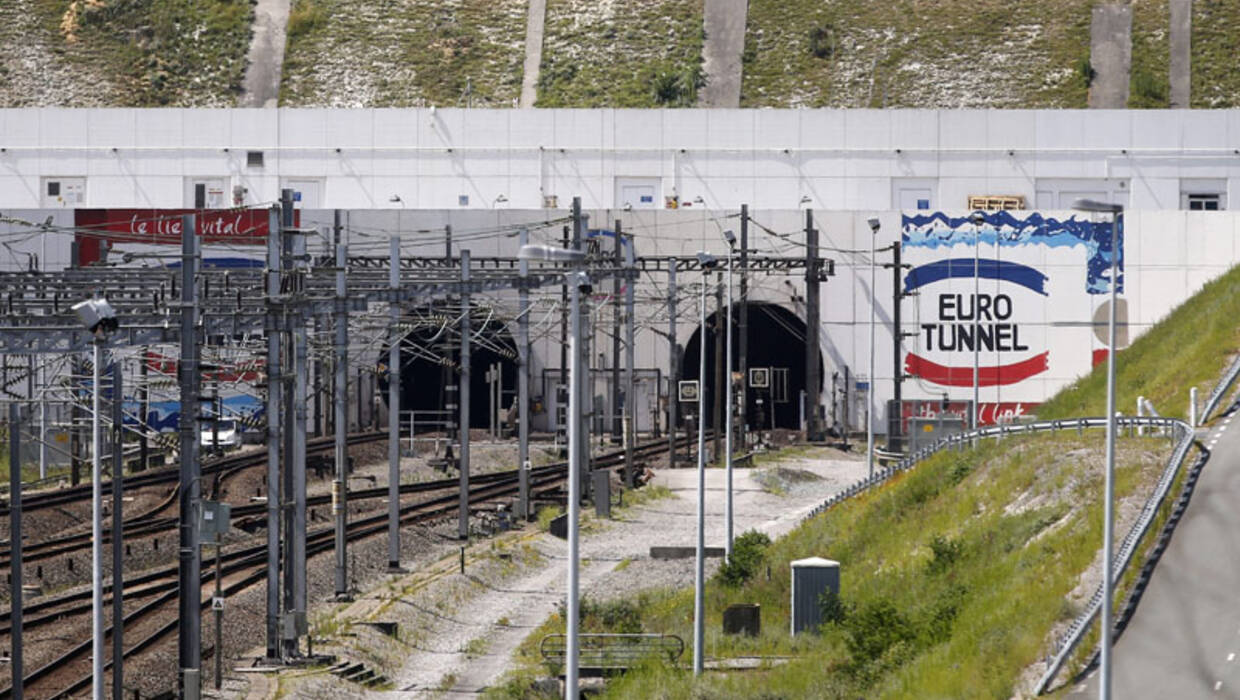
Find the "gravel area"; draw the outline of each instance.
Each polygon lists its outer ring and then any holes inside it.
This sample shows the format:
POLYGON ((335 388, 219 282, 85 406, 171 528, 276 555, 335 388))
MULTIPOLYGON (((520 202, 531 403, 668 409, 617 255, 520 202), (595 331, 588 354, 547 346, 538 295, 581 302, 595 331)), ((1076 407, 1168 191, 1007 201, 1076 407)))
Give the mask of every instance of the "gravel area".
MULTIPOLYGON (((355 636, 332 651, 367 664, 392 680, 391 690, 365 692, 366 696, 406 698, 477 692, 493 683, 510 667, 513 652, 530 632, 552 614, 563 598, 566 542, 530 529, 475 543, 468 549, 466 574, 461 575, 455 554, 367 595, 336 617, 355 636), (386 637, 358 624, 362 620, 396 622, 400 629, 395 638, 386 637)), ((644 589, 692 585, 694 560, 654 561, 649 558, 650 546, 694 544, 696 471, 692 469, 659 470, 653 483, 666 487, 671 495, 617 511, 611 521, 585 520, 581 544, 581 594, 601 598, 630 594, 644 589)), ((756 528, 776 537, 790 531, 810 509, 863 474, 866 465, 857 456, 817 447, 779 462, 780 467, 821 477, 785 480, 783 489, 765 489, 754 476, 766 468, 737 469, 734 476, 735 534, 756 528)), ((725 473, 719 468, 707 471, 707 546, 723 545, 725 473)), ((323 674, 283 679, 294 683, 297 696, 351 696, 361 689, 323 674)), ((720 561, 708 560, 708 576, 720 561)))

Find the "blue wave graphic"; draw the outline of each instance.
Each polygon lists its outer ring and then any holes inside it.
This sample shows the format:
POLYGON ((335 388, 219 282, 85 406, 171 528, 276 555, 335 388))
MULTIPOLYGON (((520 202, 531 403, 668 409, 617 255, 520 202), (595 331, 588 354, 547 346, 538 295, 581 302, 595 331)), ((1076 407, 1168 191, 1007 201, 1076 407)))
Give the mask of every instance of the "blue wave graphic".
MULTIPOLYGON (((156 432, 175 432, 179 429, 180 401, 167 401, 157 402, 153 401, 148 404, 147 425, 156 432)), ((221 399, 223 418, 257 418, 265 415, 265 406, 259 399, 249 396, 235 396, 221 399)), ((137 426, 137 419, 129 417, 140 415, 141 407, 139 402, 130 400, 125 402, 126 424, 137 426)))
MULTIPOLYGON (((1049 278, 1038 270, 1023 264, 1011 261, 988 259, 976 260, 978 278, 997 279, 1020 285, 1044 296, 1048 296, 1044 284, 1049 278)), ((934 262, 914 268, 905 276, 905 292, 907 293, 922 286, 949 278, 973 278, 975 261, 973 258, 953 258, 934 262)))
MULTIPOLYGON (((984 222, 979 231, 968 215, 955 217, 939 212, 928 214, 902 215, 902 241, 905 246, 934 249, 959 245, 974 245, 979 242, 1006 247, 1042 245, 1054 248, 1084 246, 1087 252, 1087 272, 1086 291, 1090 294, 1105 294, 1110 292, 1111 240, 1111 223, 1082 220, 1073 216, 1063 220, 1044 216, 1037 212, 1029 213, 1021 218, 1011 211, 984 212, 984 222)), ((1117 293, 1124 292, 1123 222, 1121 218, 1117 238, 1117 293)))

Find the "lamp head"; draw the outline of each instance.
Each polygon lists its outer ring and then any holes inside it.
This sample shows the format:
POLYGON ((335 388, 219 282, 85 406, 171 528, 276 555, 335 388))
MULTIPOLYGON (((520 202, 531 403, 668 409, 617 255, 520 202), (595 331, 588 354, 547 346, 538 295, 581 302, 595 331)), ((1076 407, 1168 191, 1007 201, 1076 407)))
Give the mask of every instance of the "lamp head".
POLYGON ((1120 204, 1114 204, 1086 198, 1075 200, 1072 205, 1073 209, 1086 212, 1119 214, 1123 212, 1124 207, 1120 204))
POLYGON ((89 331, 101 337, 118 329, 118 322, 115 310, 105 299, 100 298, 96 299, 92 298, 78 303, 71 307, 82 325, 89 331))
POLYGON ((984 212, 979 210, 971 213, 969 217, 971 222, 976 225, 980 225, 985 223, 986 216, 984 212))
POLYGON ((718 260, 713 254, 702 251, 696 254, 697 261, 704 272, 714 269, 718 264, 718 260))
POLYGON ((867 223, 872 232, 872 233, 876 233, 880 230, 881 226, 881 221, 876 217, 871 217, 867 219, 867 223))
POLYGON ((730 247, 734 247, 736 243, 736 237, 734 233, 730 228, 721 232, 724 239, 730 247))
POLYGON ((589 295, 588 294, 592 293, 592 283, 588 274, 582 270, 571 274, 571 281, 581 293, 589 295))

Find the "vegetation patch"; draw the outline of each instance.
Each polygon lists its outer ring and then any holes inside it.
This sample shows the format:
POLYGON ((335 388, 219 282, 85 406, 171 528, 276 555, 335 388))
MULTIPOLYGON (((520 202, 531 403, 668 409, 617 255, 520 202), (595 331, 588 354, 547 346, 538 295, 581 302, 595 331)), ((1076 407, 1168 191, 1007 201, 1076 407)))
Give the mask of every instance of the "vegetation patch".
POLYGON ((742 107, 905 107, 924 108, 1013 107, 1085 107, 1088 85, 1076 70, 1082 59, 1088 62, 1091 2, 1084 0, 1043 0, 1015 3, 998 0, 930 2, 923 0, 899 0, 885 3, 808 0, 752 0, 750 4, 743 62, 742 107))
POLYGON ((1168 3, 1160 0, 1132 0, 1132 39, 1129 108, 1170 108, 1169 67, 1169 16, 1168 3))
POLYGON ((105 75, 119 92, 109 98, 110 104, 139 107, 180 106, 233 107, 240 92, 250 40, 253 12, 250 0, 163 0, 154 3, 135 0, 38 0, 30 5, 40 19, 41 37, 49 50, 63 57, 68 64, 105 75))
POLYGON ((281 93, 282 106, 382 107, 438 106, 511 107, 520 94, 527 4, 524 0, 408 0, 398 3, 378 3, 365 0, 293 0, 281 93))
MULTIPOLYGON (((1234 269, 1204 285, 1200 291, 1185 301, 1160 322, 1118 354, 1116 388, 1117 406, 1132 407, 1138 396, 1144 396, 1153 403, 1162 416, 1187 418, 1190 388, 1197 387, 1203 403, 1226 365, 1228 357, 1240 350, 1240 329, 1234 320, 1240 317, 1240 267, 1234 269)), ((1039 418, 1050 419, 1083 416, 1105 416, 1106 388, 1105 365, 1100 365, 1097 370, 1075 382, 1041 405, 1037 411, 1039 418)))
POLYGON ((542 62, 539 79, 537 107, 620 107, 624 108, 693 107, 705 79, 702 67, 703 20, 701 0, 548 0, 542 62))
POLYGON ((1235 69, 1235 57, 1240 54, 1240 34, 1235 28, 1240 25, 1240 4, 1223 0, 1199 0, 1193 3, 1191 65, 1191 106, 1195 108, 1229 108, 1240 106, 1240 77, 1235 69))

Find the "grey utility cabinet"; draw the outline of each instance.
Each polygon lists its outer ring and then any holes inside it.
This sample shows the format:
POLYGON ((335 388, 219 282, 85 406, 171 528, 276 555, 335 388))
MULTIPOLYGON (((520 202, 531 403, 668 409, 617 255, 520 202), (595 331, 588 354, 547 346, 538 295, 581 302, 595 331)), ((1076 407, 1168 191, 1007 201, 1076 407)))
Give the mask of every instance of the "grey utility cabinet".
POLYGON ((791 561, 791 635, 804 631, 816 631, 821 624, 820 595, 830 588, 837 596, 840 591, 840 566, 838 562, 817 557, 791 561))

